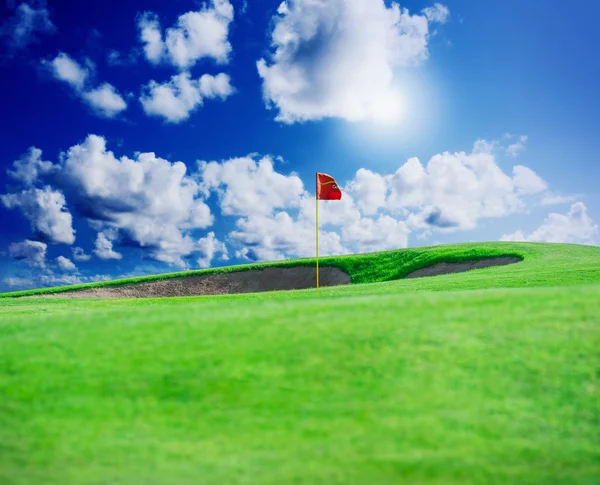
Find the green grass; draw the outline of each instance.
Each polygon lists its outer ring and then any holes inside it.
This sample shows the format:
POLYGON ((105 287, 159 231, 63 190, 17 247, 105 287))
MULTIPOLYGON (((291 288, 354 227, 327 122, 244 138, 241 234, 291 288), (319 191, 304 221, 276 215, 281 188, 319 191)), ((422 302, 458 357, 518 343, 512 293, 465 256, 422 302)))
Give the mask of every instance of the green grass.
POLYGON ((313 290, 213 297, 126 300, 2 299, 0 303, 0 484, 97 485, 222 485, 553 484, 600 484, 600 248, 569 245, 495 243, 443 246, 329 259, 352 275, 353 282, 383 282, 313 290), (397 279, 414 269, 439 260, 460 260, 511 253, 525 258, 521 263, 466 273, 411 280, 397 279))
MULTIPOLYGON (((320 258, 320 265, 338 267, 350 275, 353 283, 369 283, 391 281, 403 278, 412 271, 441 262, 457 262, 505 256, 515 256, 523 258, 527 264, 521 264, 505 268, 499 273, 500 277, 506 277, 503 284, 494 284, 490 287, 505 286, 535 286, 559 284, 574 284, 600 280, 600 268, 598 261, 600 251, 597 247, 560 244, 504 243, 493 242, 489 243, 444 245, 353 255, 320 258)), ((111 286, 189 276, 275 267, 315 266, 315 260, 310 258, 224 267, 205 270, 196 270, 129 278, 67 286, 4 293, 0 293, 0 297, 31 296, 47 293, 56 293, 77 289, 111 286)), ((485 277, 473 286, 463 286, 464 280, 460 278, 456 280, 459 288, 478 288, 489 287, 490 279, 485 277)), ((442 280, 442 289, 448 289, 448 280, 442 280)), ((411 283, 410 288, 414 288, 415 283, 411 283)))

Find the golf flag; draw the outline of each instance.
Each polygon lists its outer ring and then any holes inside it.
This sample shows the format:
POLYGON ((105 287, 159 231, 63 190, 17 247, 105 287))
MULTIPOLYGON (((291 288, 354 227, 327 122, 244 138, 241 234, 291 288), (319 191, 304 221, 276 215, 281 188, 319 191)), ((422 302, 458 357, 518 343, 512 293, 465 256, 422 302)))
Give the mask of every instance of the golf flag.
POLYGON ((317 190, 316 192, 318 200, 340 200, 342 196, 342 193, 334 178, 329 175, 322 173, 317 173, 317 190))
POLYGON ((342 193, 337 183, 334 178, 327 174, 317 172, 316 175, 316 289, 319 290, 319 275, 318 234, 318 218, 319 200, 341 200, 342 193))

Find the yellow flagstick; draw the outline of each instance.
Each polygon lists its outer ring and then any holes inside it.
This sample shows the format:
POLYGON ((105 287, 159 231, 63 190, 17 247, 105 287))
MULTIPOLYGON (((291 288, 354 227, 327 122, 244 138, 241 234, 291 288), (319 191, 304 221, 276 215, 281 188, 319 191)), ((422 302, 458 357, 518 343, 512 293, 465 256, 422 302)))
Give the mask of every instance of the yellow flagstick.
POLYGON ((318 173, 316 179, 316 195, 315 193, 316 200, 316 289, 318 293, 319 287, 319 265, 318 250, 319 246, 318 241, 318 207, 319 209, 318 200, 319 202, 318 195, 318 173))

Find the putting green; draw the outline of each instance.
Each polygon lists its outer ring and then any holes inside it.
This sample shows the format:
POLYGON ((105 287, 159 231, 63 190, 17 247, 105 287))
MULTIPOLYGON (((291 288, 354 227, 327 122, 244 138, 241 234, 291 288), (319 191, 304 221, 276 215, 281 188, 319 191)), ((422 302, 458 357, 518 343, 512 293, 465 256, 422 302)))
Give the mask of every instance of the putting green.
MULTIPOLYGON (((540 484, 597 484, 600 476, 600 248, 571 245, 492 243, 439 246, 328 259, 327 263, 345 270, 356 284, 322 289, 224 296, 126 300, 0 299, 0 484, 278 484, 540 484), (521 263, 450 275, 405 280, 400 278, 416 269, 440 262, 511 255, 524 257, 521 263)), ((310 259, 284 263, 289 266, 311 264, 310 259)))

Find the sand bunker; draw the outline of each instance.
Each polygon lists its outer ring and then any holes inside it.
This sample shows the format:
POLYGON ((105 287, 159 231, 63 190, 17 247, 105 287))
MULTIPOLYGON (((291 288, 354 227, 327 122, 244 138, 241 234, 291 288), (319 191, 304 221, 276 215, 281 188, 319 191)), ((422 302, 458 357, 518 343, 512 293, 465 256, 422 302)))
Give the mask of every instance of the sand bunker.
MULTIPOLYGON (((257 270, 240 271, 228 273, 169 278, 164 280, 128 284, 120 286, 111 286, 70 291, 36 296, 37 297, 72 298, 131 298, 212 295, 312 288, 315 284, 315 267, 274 268, 257 270)), ((320 286, 333 286, 351 283, 350 276, 337 268, 329 267, 321 267, 319 272, 320 286)))
POLYGON ((517 257, 498 257, 496 258, 492 258, 456 263, 449 263, 441 262, 415 271, 408 274, 405 278, 414 278, 440 275, 464 272, 475 269, 479 269, 494 266, 499 266, 517 263, 523 261, 517 257))
MULTIPOLYGON (((119 286, 109 286, 79 290, 74 290, 51 294, 36 295, 35 298, 131 298, 212 295, 315 288, 315 267, 304 267, 282 268, 273 267, 257 270, 239 271, 228 273, 169 278, 165 280, 126 284, 119 286)), ((438 263, 415 271, 407 275, 406 278, 414 278, 464 272, 469 270, 516 263, 522 260, 517 257, 499 257, 458 263, 438 263)), ((351 282, 350 276, 341 270, 333 267, 320 267, 320 286, 346 285, 351 282)))

